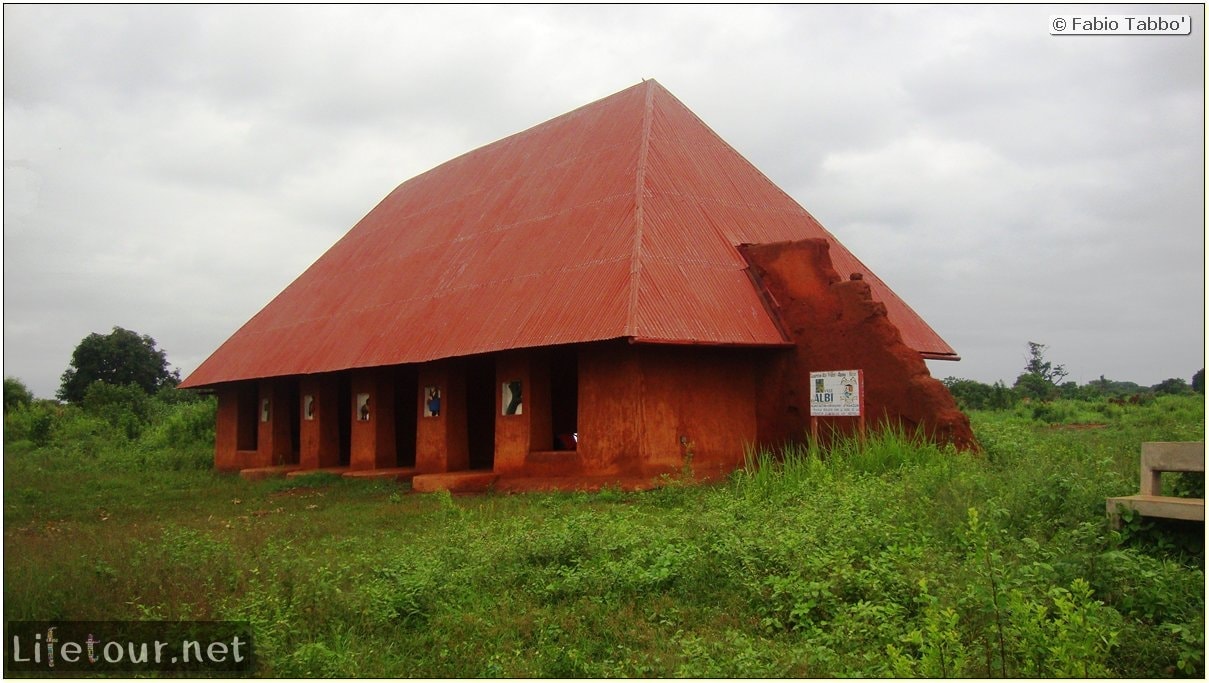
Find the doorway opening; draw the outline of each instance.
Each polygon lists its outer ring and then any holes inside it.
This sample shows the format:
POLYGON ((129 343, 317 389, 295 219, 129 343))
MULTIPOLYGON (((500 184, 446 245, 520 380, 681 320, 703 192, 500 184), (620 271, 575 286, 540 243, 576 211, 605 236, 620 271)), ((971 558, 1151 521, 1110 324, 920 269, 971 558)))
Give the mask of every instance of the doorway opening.
POLYGON ((492 470, 494 466, 496 403, 497 388, 496 383, 495 362, 493 357, 479 357, 467 359, 466 370, 466 414, 469 469, 476 470, 492 470))
POLYGON ((351 378, 349 374, 343 373, 338 376, 336 381, 337 387, 337 399, 339 459, 338 464, 342 466, 349 466, 351 457, 351 428, 353 408, 351 386, 351 378))
POLYGON ((240 385, 237 390, 236 401, 236 451, 258 451, 259 415, 259 405, 258 388, 256 382, 247 382, 240 385))
POLYGON ((286 411, 289 421, 289 432, 290 446, 287 464, 296 464, 300 463, 301 441, 301 405, 299 388, 297 381, 290 381, 286 393, 286 406, 291 407, 286 411))
POLYGON ((414 366, 398 368, 395 379, 394 388, 396 455, 396 467, 414 467, 416 459, 417 423, 419 413, 418 382, 418 373, 414 366))
POLYGON ((577 418, 578 414, 578 354, 577 349, 564 347, 552 351, 550 355, 550 394, 551 424, 553 431, 553 444, 555 450, 576 450, 578 438, 577 418))

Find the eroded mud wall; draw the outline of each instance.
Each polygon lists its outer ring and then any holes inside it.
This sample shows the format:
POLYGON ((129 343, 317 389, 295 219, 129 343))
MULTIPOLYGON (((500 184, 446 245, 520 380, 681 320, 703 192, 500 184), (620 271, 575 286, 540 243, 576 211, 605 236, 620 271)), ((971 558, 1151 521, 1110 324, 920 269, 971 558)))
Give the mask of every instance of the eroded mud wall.
MULTIPOLYGON (((929 438, 965 449, 977 448, 968 419, 959 409, 945 386, 931 376, 921 355, 904 344, 897 328, 888 320, 884 305, 872 299, 868 283, 835 272, 824 239, 740 246, 756 283, 795 347, 772 357, 758 372, 758 436, 765 445, 801 440, 809 429, 810 371, 862 369, 864 373, 867 427, 872 428, 888 419, 912 432, 920 426, 929 438)), ((856 429, 856 418, 824 418, 824 433, 834 429, 850 432, 856 429)))

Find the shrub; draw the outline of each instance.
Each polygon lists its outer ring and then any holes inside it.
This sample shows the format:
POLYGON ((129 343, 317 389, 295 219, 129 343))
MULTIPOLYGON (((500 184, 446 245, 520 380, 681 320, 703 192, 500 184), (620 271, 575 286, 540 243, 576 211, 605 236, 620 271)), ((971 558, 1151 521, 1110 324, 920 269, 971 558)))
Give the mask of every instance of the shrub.
MULTIPOLYGON (((157 447, 166 448, 201 448, 207 450, 213 449, 217 403, 213 396, 200 399, 171 403, 164 407, 161 418, 148 433, 148 440, 157 447)), ((169 391, 184 393, 174 389, 160 391, 161 394, 169 391)))
POLYGON ((26 448, 44 446, 49 443, 53 425, 56 418, 62 412, 62 408, 52 401, 37 401, 29 405, 17 408, 4 414, 4 441, 6 446, 12 447, 20 443, 26 444, 26 448))
MULTIPOLYGON (((128 447, 128 435, 124 425, 119 427, 103 417, 92 414, 74 406, 69 405, 56 412, 51 424, 51 435, 47 445, 54 455, 73 461, 75 465, 85 465, 90 464, 103 454, 114 454, 128 447)), ((115 416, 121 412, 115 411, 115 416)))
POLYGON ((134 384, 120 385, 113 385, 100 381, 91 383, 85 392, 81 405, 88 414, 101 418, 116 428, 129 439, 136 439, 149 421, 153 408, 152 401, 140 387, 134 384))
POLYGON ((4 377, 4 398, 3 409, 6 414, 11 410, 30 405, 33 401, 33 395, 20 379, 4 377))

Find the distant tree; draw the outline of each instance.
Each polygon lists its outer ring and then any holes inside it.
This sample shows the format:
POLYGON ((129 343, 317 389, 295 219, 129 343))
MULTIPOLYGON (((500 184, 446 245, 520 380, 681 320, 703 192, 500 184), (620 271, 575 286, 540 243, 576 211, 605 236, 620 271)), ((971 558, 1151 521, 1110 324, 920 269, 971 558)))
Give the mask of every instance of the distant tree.
POLYGON ((1036 375, 1056 387, 1068 374, 1063 365, 1055 365, 1045 359, 1044 354, 1047 346, 1036 342, 1028 341, 1029 354, 1024 373, 1036 375))
POLYGON ((1002 380, 994 382, 987 407, 991 409, 1007 409, 1013 407, 1016 402, 1016 395, 1006 385, 1002 380))
POLYGON ((1180 378, 1169 378, 1151 388, 1156 395, 1166 395, 1164 394, 1177 395, 1194 393, 1192 389, 1184 379, 1180 378))
POLYGON ((1132 381, 1111 381, 1109 385, 1108 394, 1112 396, 1132 396, 1141 393, 1145 388, 1132 381))
POLYGON ((4 380, 4 390, 3 409, 6 414, 11 410, 21 406, 27 406, 32 403, 34 397, 22 381, 16 378, 5 377, 4 380))
POLYGON ((998 381, 991 385, 973 380, 959 378, 951 376, 941 380, 962 410, 991 410, 1011 408, 1015 403, 1015 396, 1012 392, 1002 381, 998 381))
POLYGON ((1060 390, 1059 384, 1068 374, 1063 365, 1056 365, 1045 359, 1046 346, 1036 342, 1028 341, 1029 353, 1024 372, 1018 376, 1013 386, 1013 390, 1019 397, 1035 400, 1050 400, 1064 393, 1070 393, 1070 388, 1064 385, 1060 390))
POLYGON ((1111 383, 1102 373, 1098 379, 1090 382, 1085 385, 1089 390, 1093 390, 1097 395, 1105 396, 1109 394, 1111 383))
POLYGON ((1203 367, 1195 373, 1192 378, 1191 385, 1192 388, 1195 392, 1203 394, 1205 392, 1204 383, 1204 375, 1205 371, 1203 367))
POLYGON ((1089 399, 1100 398, 1109 398, 1134 395, 1143 390, 1141 386, 1133 382, 1111 380, 1102 375, 1098 379, 1085 384, 1081 389, 1084 396, 1089 399))
POLYGON ((98 381, 117 386, 134 385, 151 395, 166 386, 174 386, 180 382, 179 371, 169 369, 164 351, 157 349, 155 339, 117 326, 107 335, 93 333, 84 338, 74 350, 69 367, 61 376, 61 386, 57 393, 58 398, 74 403, 80 403, 91 385, 98 381))
POLYGON ((1060 397, 1066 399, 1081 399, 1086 397, 1086 392, 1082 391, 1076 381, 1067 381, 1057 387, 1060 397))
POLYGON ((1097 380, 1092 380, 1081 387, 1069 388, 1074 382, 1066 382, 1063 387, 1063 398, 1067 398, 1085 401, 1092 401, 1105 398, 1104 388, 1104 384, 1097 380))
POLYGON ((1013 386, 1013 390, 1019 398, 1025 399, 1047 401, 1057 397, 1059 389, 1052 383, 1047 381, 1038 374, 1028 373, 1022 373, 1016 380, 1013 386))
POLYGON ((950 376, 941 381, 943 382, 962 410, 980 410, 985 409, 993 389, 988 385, 974 380, 962 379, 950 376))

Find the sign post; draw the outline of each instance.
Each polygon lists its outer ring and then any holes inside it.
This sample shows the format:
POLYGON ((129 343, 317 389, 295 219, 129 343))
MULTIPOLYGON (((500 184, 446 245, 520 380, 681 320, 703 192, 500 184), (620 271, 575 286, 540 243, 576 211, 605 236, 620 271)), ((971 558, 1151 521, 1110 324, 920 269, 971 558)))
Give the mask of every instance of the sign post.
POLYGON ((863 374, 862 370, 823 371, 810 373, 810 380, 812 388, 810 407, 812 440, 818 441, 818 416, 858 416, 858 429, 862 447, 865 442, 864 389, 863 374))

